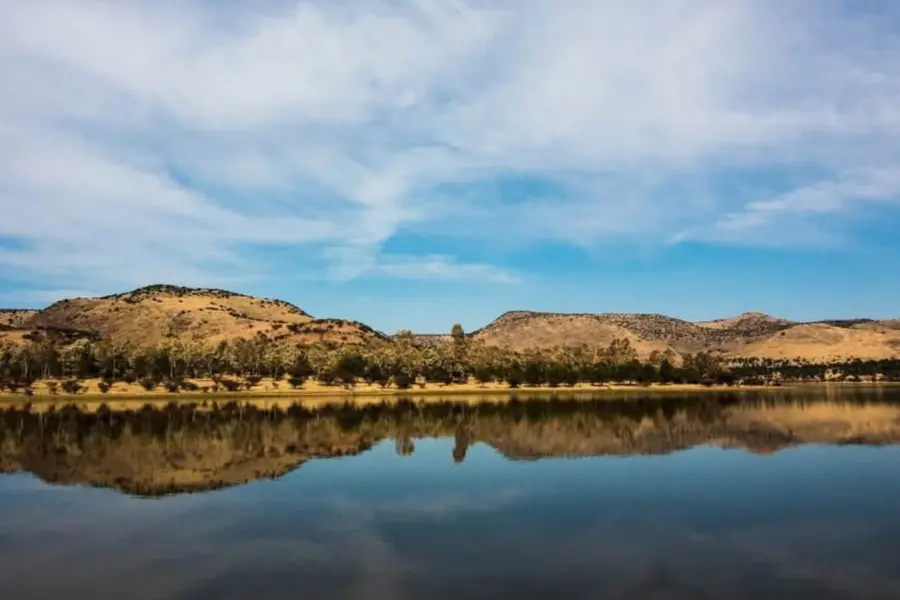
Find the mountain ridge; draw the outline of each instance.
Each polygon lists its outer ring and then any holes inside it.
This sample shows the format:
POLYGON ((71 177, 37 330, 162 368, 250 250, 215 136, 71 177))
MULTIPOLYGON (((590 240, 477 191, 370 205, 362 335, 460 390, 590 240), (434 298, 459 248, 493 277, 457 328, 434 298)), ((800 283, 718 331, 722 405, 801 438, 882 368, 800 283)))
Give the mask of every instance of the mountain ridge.
POLYGON ((609 344, 613 339, 627 339, 644 358, 654 352, 693 353, 703 351, 715 351, 736 358, 750 357, 780 359, 799 359, 817 362, 854 359, 884 359, 900 356, 900 320, 877 321, 869 318, 828 320, 807 322, 793 321, 759 312, 746 312, 736 316, 707 321, 694 322, 656 313, 560 313, 514 310, 505 312, 492 322, 473 332, 471 336, 488 344, 524 349, 528 347, 542 348, 591 343, 609 344))
MULTIPOLYGON (((703 321, 691 321, 658 313, 569 313, 522 310, 506 311, 488 324, 467 334, 467 338, 492 346, 523 350, 584 345, 607 345, 617 339, 628 340, 641 356, 667 351, 682 354, 709 351, 737 358, 746 357, 789 359, 796 358, 818 362, 840 359, 880 359, 900 356, 900 319, 846 318, 806 322, 794 321, 760 312, 745 312, 735 316, 703 321)), ((216 288, 195 288, 165 284, 155 284, 116 294, 58 300, 43 309, 0 309, 0 336, 10 340, 27 339, 28 331, 52 330, 144 346, 159 344, 170 338, 210 344, 260 335, 305 345, 320 342, 355 344, 392 338, 354 319, 316 318, 290 302, 273 298, 263 298, 216 288)), ((447 341, 450 334, 422 334, 415 337, 422 345, 447 341)))
POLYGON ((41 310, 26 311, 6 328, 7 338, 28 330, 80 331, 99 338, 117 342, 129 342, 139 346, 157 345, 169 338, 213 344, 241 337, 247 338, 262 334, 271 339, 289 339, 301 344, 319 341, 332 341, 338 343, 359 343, 387 336, 357 321, 331 318, 316 319, 294 304, 278 299, 257 297, 215 288, 193 288, 163 284, 156 284, 121 293, 103 296, 62 299, 41 310))

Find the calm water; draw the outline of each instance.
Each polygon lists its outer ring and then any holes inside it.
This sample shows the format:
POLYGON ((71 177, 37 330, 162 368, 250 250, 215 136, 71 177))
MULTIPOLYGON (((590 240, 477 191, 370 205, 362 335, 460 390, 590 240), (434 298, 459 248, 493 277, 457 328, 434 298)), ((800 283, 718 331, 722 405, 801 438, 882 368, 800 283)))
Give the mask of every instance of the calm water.
POLYGON ((770 598, 849 599, 900 598, 900 445, 900 392, 882 390, 834 394, 709 396, 608 403, 519 404, 503 407, 390 407, 283 414, 234 410, 104 415, 5 413, 0 421, 0 558, 0 598, 189 599, 621 598, 625 599, 770 598))

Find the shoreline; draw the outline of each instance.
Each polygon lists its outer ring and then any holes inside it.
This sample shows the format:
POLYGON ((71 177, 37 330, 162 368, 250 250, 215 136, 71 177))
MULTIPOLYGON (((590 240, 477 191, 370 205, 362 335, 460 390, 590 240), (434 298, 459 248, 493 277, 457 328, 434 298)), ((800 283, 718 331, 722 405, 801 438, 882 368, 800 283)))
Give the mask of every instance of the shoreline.
MULTIPOLYGON (((762 385, 742 385, 664 384, 656 383, 643 385, 639 384, 615 383, 596 385, 585 383, 567 386, 520 386, 513 388, 502 382, 479 384, 474 382, 447 384, 430 383, 413 385, 408 388, 384 387, 373 384, 359 383, 352 387, 322 384, 313 380, 308 381, 301 387, 293 389, 285 382, 264 378, 252 388, 235 391, 224 391, 181 390, 171 393, 160 384, 156 389, 148 391, 135 383, 116 382, 108 392, 101 393, 98 387, 99 379, 78 380, 84 391, 74 394, 60 390, 54 394, 49 391, 47 380, 39 380, 32 385, 33 395, 27 396, 21 392, 0 391, 0 401, 11 398, 81 398, 86 397, 133 398, 186 397, 210 398, 217 397, 229 398, 248 396, 252 397, 315 396, 400 396, 405 395, 538 393, 628 391, 681 391, 761 389, 773 389, 789 387, 795 384, 785 384, 780 386, 762 385)), ((212 386, 213 381, 205 379, 191 379, 186 381, 200 387, 212 386)), ((61 384, 63 380, 49 380, 61 384)))
POLYGON ((71 405, 95 409, 105 405, 111 410, 131 410, 146 406, 162 407, 171 403, 203 405, 237 403, 287 408, 293 405, 311 407, 344 404, 368 405, 407 402, 430 404, 448 402, 473 405, 506 402, 524 394, 531 398, 552 401, 560 397, 578 401, 626 400, 637 395, 661 396, 687 394, 796 391, 814 389, 874 389, 900 386, 898 382, 793 382, 775 386, 736 386, 689 384, 662 384, 640 385, 614 384, 599 386, 585 384, 563 387, 525 387, 511 388, 501 383, 481 385, 475 383, 443 385, 435 384, 417 385, 409 389, 381 388, 376 385, 361 384, 350 389, 311 382, 299 389, 284 387, 271 388, 272 380, 262 381, 254 389, 231 392, 221 391, 179 391, 173 394, 164 389, 147 391, 135 385, 118 383, 106 394, 99 393, 96 386, 97 380, 85 380, 86 391, 78 394, 50 394, 45 382, 37 382, 33 396, 5 391, 0 394, 0 409, 65 407, 71 405))

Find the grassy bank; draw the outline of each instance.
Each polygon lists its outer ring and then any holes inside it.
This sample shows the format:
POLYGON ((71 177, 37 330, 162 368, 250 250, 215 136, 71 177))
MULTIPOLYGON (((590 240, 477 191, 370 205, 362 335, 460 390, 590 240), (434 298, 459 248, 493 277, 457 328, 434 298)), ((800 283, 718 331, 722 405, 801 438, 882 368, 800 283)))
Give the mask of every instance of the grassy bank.
MULTIPOLYGON (((697 384, 654 384, 646 385, 616 384, 596 385, 581 383, 575 385, 554 387, 542 386, 537 387, 521 386, 512 388, 504 382, 495 382, 480 384, 472 380, 463 384, 457 383, 451 384, 421 383, 402 390, 394 386, 382 387, 375 384, 359 383, 353 386, 328 385, 312 380, 306 381, 302 387, 292 388, 286 381, 263 378, 249 389, 245 387, 236 392, 227 392, 223 390, 211 391, 215 384, 211 379, 191 379, 186 381, 199 389, 193 391, 179 390, 173 393, 164 388, 161 384, 151 390, 147 390, 137 383, 114 382, 105 394, 100 391, 101 379, 89 379, 79 381, 81 388, 75 396, 98 395, 113 397, 130 397, 151 398, 173 396, 223 397, 256 395, 279 396, 335 396, 370 395, 389 396, 411 394, 464 394, 507 393, 511 392, 546 393, 573 391, 597 392, 607 390, 678 391, 694 391, 712 389, 739 389, 762 388, 767 386, 708 386, 697 384)), ((57 392, 51 392, 51 381, 37 381, 31 386, 34 396, 73 396, 64 392, 57 381, 57 392)), ((21 392, 2 391, 0 397, 23 396, 21 392)))
POLYGON ((196 379, 188 381, 198 390, 170 392, 161 386, 148 390, 135 383, 115 382, 105 393, 101 393, 101 379, 89 379, 78 382, 82 389, 76 394, 62 392, 58 382, 39 381, 32 384, 32 396, 6 391, 0 393, 0 403, 19 405, 27 402, 44 404, 49 403, 64 405, 68 403, 105 402, 110 405, 118 402, 139 403, 198 402, 227 402, 235 400, 287 399, 290 403, 301 399, 304 404, 311 400, 344 401, 349 398, 375 399, 379 402, 389 398, 454 397, 503 397, 511 394, 546 395, 549 399, 556 395, 594 396, 607 394, 652 393, 686 393, 706 391, 769 389, 761 386, 742 386, 730 387, 687 384, 656 384, 643 386, 620 384, 597 386, 586 384, 553 388, 524 386, 513 388, 502 382, 482 384, 473 381, 463 384, 440 384, 432 383, 418 384, 406 389, 362 383, 349 387, 322 384, 316 381, 308 381, 300 388, 292 388, 284 380, 263 379, 248 389, 232 392, 220 390, 212 391, 214 384, 211 380, 196 379))
POLYGON ((106 410, 117 412, 142 410, 146 405, 160 411, 172 405, 192 405, 201 412, 232 404, 266 410, 287 410, 296 406, 309 410, 338 406, 361 408, 409 403, 419 406, 452 404, 473 406, 506 405, 516 402, 626 402, 648 400, 691 400, 707 394, 762 394, 766 397, 799 396, 846 398, 846 394, 870 396, 898 388, 897 384, 850 383, 800 383, 776 387, 766 386, 707 386, 682 384, 642 386, 616 385, 600 387, 585 385, 555 388, 541 387, 524 387, 512 389, 502 384, 480 385, 476 383, 449 385, 430 385, 403 390, 364 385, 349 389, 311 383, 298 390, 267 387, 264 381, 250 391, 230 392, 189 392, 169 393, 163 390, 148 391, 123 384, 104 394, 98 393, 88 380, 86 393, 51 395, 46 388, 38 386, 35 395, 29 397, 22 394, 0 393, 0 410, 25 410, 40 413, 73 407, 83 412, 106 410))

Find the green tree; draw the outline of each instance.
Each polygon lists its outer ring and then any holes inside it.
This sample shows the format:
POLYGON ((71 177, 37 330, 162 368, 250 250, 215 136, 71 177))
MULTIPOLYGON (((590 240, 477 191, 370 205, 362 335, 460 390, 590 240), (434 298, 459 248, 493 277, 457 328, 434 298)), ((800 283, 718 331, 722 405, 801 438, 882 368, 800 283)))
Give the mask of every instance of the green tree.
POLYGON ((376 362, 372 362, 367 365, 364 376, 367 382, 378 385, 383 388, 387 386, 390 380, 389 374, 376 362))
POLYGON ((673 383, 678 380, 676 370, 672 364, 668 359, 663 359, 659 367, 659 378, 664 383, 673 383))
POLYGON ((486 365, 480 365, 474 369, 474 376, 477 381, 482 387, 489 382, 493 381, 494 377, 494 373, 490 366, 486 365))
POLYGON ((523 367, 517 362, 515 362, 507 368, 505 375, 505 380, 510 388, 518 388, 523 382, 525 378, 525 373, 523 367))
POLYGON ((530 361, 526 363, 524 370, 524 380, 527 385, 533 387, 539 387, 545 380, 544 366, 540 363, 536 361, 530 361))
POLYGON ((343 356, 339 359, 337 367, 337 376, 346 382, 355 380, 364 376, 366 369, 366 361, 359 355, 353 354, 343 356))
POLYGON ((461 346, 465 344, 466 339, 466 335, 462 325, 457 323, 452 326, 451 331, 451 337, 452 341, 455 346, 461 346))

